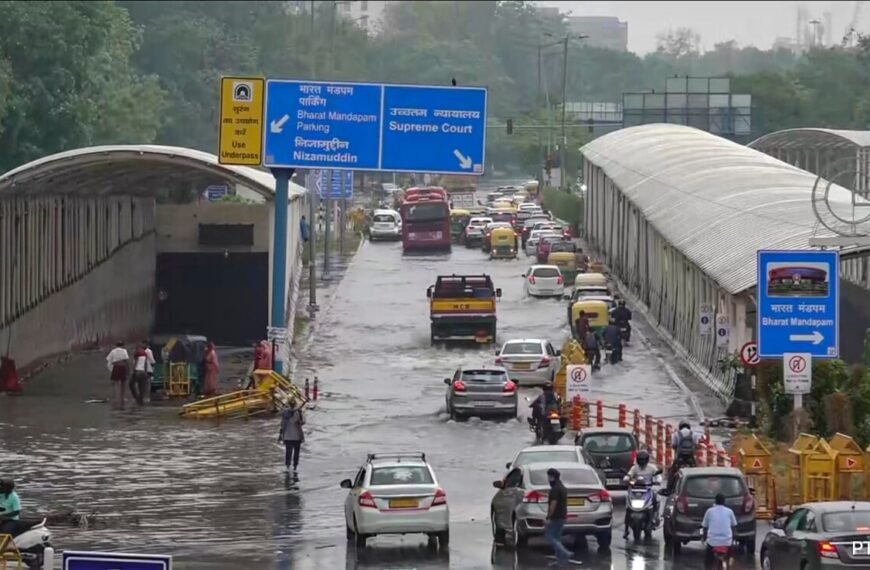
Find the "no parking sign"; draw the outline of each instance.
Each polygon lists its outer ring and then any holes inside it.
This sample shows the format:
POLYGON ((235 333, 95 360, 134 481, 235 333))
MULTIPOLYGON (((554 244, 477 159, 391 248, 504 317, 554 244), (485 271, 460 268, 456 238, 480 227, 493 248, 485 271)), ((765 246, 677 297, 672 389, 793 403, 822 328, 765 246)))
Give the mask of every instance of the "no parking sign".
POLYGON ((591 366, 587 364, 582 365, 569 365, 567 368, 566 395, 568 400, 572 400, 576 395, 582 397, 590 392, 591 366))

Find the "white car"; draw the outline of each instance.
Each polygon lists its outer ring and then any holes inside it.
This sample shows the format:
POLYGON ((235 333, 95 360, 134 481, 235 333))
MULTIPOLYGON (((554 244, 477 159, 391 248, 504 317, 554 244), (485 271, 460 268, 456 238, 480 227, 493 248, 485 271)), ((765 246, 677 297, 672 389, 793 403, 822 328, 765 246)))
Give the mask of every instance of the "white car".
POLYGON ((514 339, 506 342, 497 353, 496 364, 504 367, 508 372, 509 378, 516 384, 521 386, 542 385, 548 382, 552 382, 560 366, 560 352, 554 348, 548 340, 542 339, 514 339))
POLYGON ((345 502, 345 518, 348 539, 355 541, 357 547, 365 547, 368 538, 385 534, 401 535, 410 534, 427 534, 431 540, 437 539, 443 549, 449 542, 449 512, 446 493, 439 485, 433 470, 426 460, 425 453, 397 453, 369 454, 364 465, 360 468, 354 480, 346 479, 341 482, 341 487, 350 490, 345 502))
POLYGON ((526 242, 525 249, 526 256, 535 256, 536 254, 538 243, 543 236, 560 236, 561 234, 558 230, 552 229, 537 229, 530 232, 529 238, 526 242))
POLYGON ((489 224, 493 223, 493 219, 489 217, 472 217, 466 226, 465 231, 465 238, 482 239, 484 228, 489 224))
POLYGON ((393 210, 385 209, 379 209, 374 211, 369 230, 369 235, 370 241, 389 239, 392 240, 397 240, 401 239, 401 217, 399 213, 393 210))
POLYGON ((525 292, 527 296, 536 297, 563 297, 565 290, 564 279, 558 266, 552 265, 533 265, 523 276, 525 279, 525 292))

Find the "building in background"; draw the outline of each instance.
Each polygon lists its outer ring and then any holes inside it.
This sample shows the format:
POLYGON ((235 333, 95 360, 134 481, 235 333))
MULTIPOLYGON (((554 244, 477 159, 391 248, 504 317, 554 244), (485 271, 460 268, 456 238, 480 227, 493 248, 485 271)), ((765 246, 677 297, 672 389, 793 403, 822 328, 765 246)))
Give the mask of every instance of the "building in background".
POLYGON ((585 45, 625 52, 628 50, 628 23, 620 20, 616 17, 580 17, 570 16, 565 19, 569 30, 573 33, 587 36, 585 45))
POLYGON ((348 0, 343 2, 338 3, 338 9, 343 16, 352 20, 361 28, 365 30, 370 35, 375 35, 381 32, 387 6, 391 0, 348 0))

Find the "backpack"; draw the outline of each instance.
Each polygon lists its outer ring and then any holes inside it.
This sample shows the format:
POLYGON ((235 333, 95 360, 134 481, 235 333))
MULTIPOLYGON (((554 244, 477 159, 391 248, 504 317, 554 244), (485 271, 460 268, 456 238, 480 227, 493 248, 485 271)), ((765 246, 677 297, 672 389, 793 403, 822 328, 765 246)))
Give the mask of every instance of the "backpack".
POLYGON ((680 434, 677 447, 677 451, 678 455, 683 456, 693 456, 695 451, 695 442, 694 435, 695 434, 691 433, 687 436, 680 434))

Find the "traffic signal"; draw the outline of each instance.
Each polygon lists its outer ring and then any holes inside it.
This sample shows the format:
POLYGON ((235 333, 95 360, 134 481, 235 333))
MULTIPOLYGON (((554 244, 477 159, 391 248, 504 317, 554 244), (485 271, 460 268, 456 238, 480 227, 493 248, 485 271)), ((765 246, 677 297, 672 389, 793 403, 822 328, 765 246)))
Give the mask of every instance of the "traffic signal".
POLYGON ((507 134, 510 135, 513 133, 513 120, 511 119, 507 119, 507 134))

